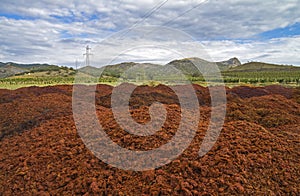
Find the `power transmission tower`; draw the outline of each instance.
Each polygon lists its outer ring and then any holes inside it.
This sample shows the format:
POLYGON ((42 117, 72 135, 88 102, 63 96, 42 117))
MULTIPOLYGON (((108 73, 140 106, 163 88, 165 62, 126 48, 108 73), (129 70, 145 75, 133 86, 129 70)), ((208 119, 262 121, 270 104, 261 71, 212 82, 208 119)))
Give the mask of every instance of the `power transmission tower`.
POLYGON ((87 44, 86 49, 86 53, 82 55, 86 56, 86 66, 90 66, 90 55, 93 55, 90 53, 91 49, 87 44))

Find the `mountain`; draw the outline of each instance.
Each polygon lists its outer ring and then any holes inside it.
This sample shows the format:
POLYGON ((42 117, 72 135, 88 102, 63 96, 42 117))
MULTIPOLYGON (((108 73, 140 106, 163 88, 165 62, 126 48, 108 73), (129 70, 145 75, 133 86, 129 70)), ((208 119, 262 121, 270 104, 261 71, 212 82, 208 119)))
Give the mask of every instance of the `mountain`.
POLYGON ((22 73, 26 71, 26 69, 19 67, 14 66, 10 64, 0 63, 0 78, 3 78, 8 77, 13 75, 22 73))
POLYGON ((242 65, 238 58, 234 57, 235 58, 232 58, 226 61, 216 62, 216 63, 218 66, 220 70, 229 70, 227 69, 232 68, 242 65))
POLYGON ((259 62, 250 62, 241 65, 229 68, 227 71, 232 72, 265 72, 284 71, 300 71, 300 67, 298 67, 290 65, 280 65, 267 63, 259 62))
POLYGON ((124 78, 130 79, 142 77, 142 78, 151 80, 155 77, 156 78, 165 78, 165 76, 173 77, 183 75, 197 77, 202 75, 199 70, 195 65, 201 65, 201 72, 211 72, 211 67, 217 65, 221 71, 228 70, 229 68, 236 67, 242 64, 240 62, 237 58, 232 58, 226 61, 218 62, 211 62, 195 57, 191 57, 172 61, 165 65, 152 64, 148 63, 142 63, 126 62, 113 65, 109 65, 99 68, 89 66, 81 68, 77 71, 87 74, 98 77, 101 75, 105 77, 106 76, 120 78, 125 72, 124 78), (131 71, 132 67, 136 68, 131 71))
POLYGON ((226 61, 216 62, 210 62, 197 57, 193 57, 191 58, 186 58, 184 59, 171 61, 171 62, 166 65, 169 66, 173 66, 178 69, 182 71, 184 74, 192 76, 197 76, 201 75, 198 68, 197 69, 195 65, 198 64, 202 66, 200 67, 204 69, 204 70, 201 70, 201 72, 205 71, 206 70, 205 69, 209 69, 209 66, 212 66, 217 65, 220 70, 221 71, 225 71, 229 69, 230 68, 235 67, 241 65, 240 61, 236 58, 235 57, 230 59, 226 61))
POLYGON ((117 77, 117 78, 121 77, 124 73, 128 76, 125 77, 135 77, 132 75, 136 74, 149 75, 150 78, 152 74, 157 72, 156 70, 161 69, 159 68, 163 66, 162 65, 147 63, 124 62, 124 63, 117 64, 113 65, 109 65, 99 68, 88 66, 81 68, 77 71, 87 74, 97 77, 101 76, 100 75, 104 76, 117 77), (134 67, 135 65, 135 68, 132 72, 130 68, 134 67))
POLYGON ((56 65, 42 64, 21 64, 10 62, 5 63, 1 62, 0 63, 0 78, 10 77, 11 76, 24 74, 29 73, 39 72, 46 71, 57 71, 61 69, 62 68, 56 65))
MULTIPOLYGON (((165 65, 161 65, 148 63, 144 63, 126 62, 112 65, 108 65, 100 68, 89 66, 81 68, 77 71, 97 77, 102 76, 118 78, 123 77, 122 75, 126 72, 126 78, 132 78, 142 76, 147 79, 152 79, 154 76, 158 78, 167 75, 178 75, 179 72, 187 76, 198 77, 202 75, 196 67, 195 64, 201 64, 201 73, 207 72, 211 72, 211 67, 217 65, 221 72, 233 73, 236 72, 259 72, 294 71, 300 71, 300 67, 299 67, 258 62, 251 62, 243 64, 235 57, 228 60, 217 62, 212 62, 196 57, 192 57, 171 61, 165 65), (135 67, 135 69, 131 71, 131 67, 135 67)), ((20 64, 11 62, 5 63, 0 62, 0 78, 3 78, 16 75, 20 75, 28 73, 43 72, 54 72, 52 71, 60 72, 65 69, 67 75, 76 71, 69 71, 73 68, 61 67, 56 65, 42 64, 20 64)), ((49 74, 50 76, 54 74, 49 74)))
POLYGON ((77 70, 80 72, 85 74, 89 74, 89 75, 97 77, 98 76, 103 72, 104 67, 100 68, 98 68, 91 66, 87 66, 83 67, 77 70))
POLYGON ((195 65, 201 65, 201 72, 211 72, 211 67, 217 65, 217 66, 221 72, 259 72, 290 71, 300 71, 300 67, 273 64, 257 62, 253 62, 242 64, 241 63, 238 58, 235 57, 228 60, 217 62, 213 62, 207 61, 203 59, 194 57, 174 60, 164 65, 153 64, 147 63, 140 63, 128 62, 112 65, 108 65, 100 68, 90 67, 84 67, 78 70, 81 72, 99 77, 101 72, 102 76, 118 77, 116 78, 122 77, 123 73, 127 72, 127 77, 132 78, 138 75, 143 75, 145 78, 150 79, 154 77, 163 77, 163 75, 179 75, 175 72, 180 72, 188 76, 198 77, 202 75, 199 70, 195 65), (131 73, 130 68, 135 66, 135 68, 131 73))
POLYGON ((172 61, 165 65, 168 67, 173 67, 177 69, 182 71, 183 74, 187 75, 196 76, 194 77, 199 76, 201 75, 199 71, 195 65, 193 64, 204 63, 209 63, 209 62, 199 58, 194 57, 190 58, 186 58, 178 60, 176 60, 172 61))
POLYGON ((235 58, 232 58, 226 61, 216 62, 218 63, 226 65, 230 67, 234 67, 242 65, 241 64, 241 63, 238 58, 234 57, 235 58))

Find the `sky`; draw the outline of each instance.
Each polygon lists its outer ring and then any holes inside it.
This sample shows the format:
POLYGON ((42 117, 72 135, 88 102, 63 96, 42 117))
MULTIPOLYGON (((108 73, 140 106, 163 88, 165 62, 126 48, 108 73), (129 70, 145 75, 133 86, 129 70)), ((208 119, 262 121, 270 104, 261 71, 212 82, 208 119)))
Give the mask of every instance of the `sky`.
MULTIPOLYGON (((106 51, 118 51, 118 61, 136 61, 143 62, 166 63, 181 56, 176 54, 176 49, 172 44, 179 42, 185 42, 200 47, 206 54, 189 52, 189 55, 196 55, 201 58, 220 61, 235 57, 239 58, 243 63, 250 61, 257 61, 300 66, 300 0, 270 0, 266 1, 256 0, 146 0, 139 1, 133 0, 92 0, 88 1, 71 0, 67 1, 51 0, 1 0, 0 13, 0 62, 37 63, 46 63, 70 66, 74 66, 77 59, 80 66, 84 66, 84 58, 85 46, 90 45, 92 54, 91 58, 108 55, 105 61, 99 63, 104 63, 112 57, 106 51), (152 46, 144 48, 139 47, 128 50, 129 43, 152 46), (146 29, 151 26, 150 31, 141 33, 140 29, 146 29), (158 43, 162 48, 156 47, 158 43), (120 36, 123 41, 119 40, 120 36)), ((185 50, 193 50, 189 47, 187 43, 185 50)))

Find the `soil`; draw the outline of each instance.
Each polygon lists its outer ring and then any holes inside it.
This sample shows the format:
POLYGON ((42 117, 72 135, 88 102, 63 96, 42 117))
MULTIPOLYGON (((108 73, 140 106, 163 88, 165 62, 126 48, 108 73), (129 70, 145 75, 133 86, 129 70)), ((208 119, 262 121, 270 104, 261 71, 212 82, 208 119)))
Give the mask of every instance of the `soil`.
MULTIPOLYGON (((211 112, 209 90, 203 86, 193 85, 197 94, 201 116, 196 135, 187 149, 177 158, 165 166, 147 171, 126 171, 111 166, 98 159, 85 145, 77 132, 72 111, 72 86, 65 86, 39 87, 20 88, 14 91, 0 89, 0 195, 135 195, 239 195, 243 194, 260 195, 300 195, 300 89, 278 86, 258 87, 236 87, 231 89, 227 88, 227 111, 225 123, 219 138, 211 150, 201 158, 197 155, 208 126, 211 112)), ((106 85, 97 85, 96 90, 96 112, 99 120, 107 134, 113 141, 122 147, 132 150, 149 150, 154 149, 166 143, 174 136, 181 120, 180 115, 181 111, 178 98, 172 89, 167 86, 161 85, 154 87, 140 86, 135 89, 130 100, 130 111, 132 116, 137 122, 144 124, 150 121, 149 108, 153 102, 162 102, 167 110, 167 118, 162 128, 153 135, 146 137, 131 135, 118 125, 113 116, 110 100, 113 87, 106 85)))

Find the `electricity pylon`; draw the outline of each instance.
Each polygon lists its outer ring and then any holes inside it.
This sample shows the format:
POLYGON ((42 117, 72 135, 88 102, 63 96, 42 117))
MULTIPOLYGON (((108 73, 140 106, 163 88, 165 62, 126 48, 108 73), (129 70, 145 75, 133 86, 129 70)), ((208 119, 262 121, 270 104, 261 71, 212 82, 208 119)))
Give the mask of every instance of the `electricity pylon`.
POLYGON ((91 49, 87 44, 86 49, 86 53, 82 55, 86 56, 86 66, 90 66, 90 55, 93 55, 90 53, 91 49))

